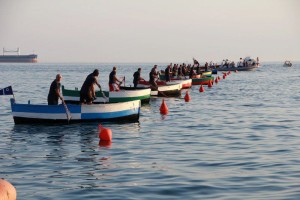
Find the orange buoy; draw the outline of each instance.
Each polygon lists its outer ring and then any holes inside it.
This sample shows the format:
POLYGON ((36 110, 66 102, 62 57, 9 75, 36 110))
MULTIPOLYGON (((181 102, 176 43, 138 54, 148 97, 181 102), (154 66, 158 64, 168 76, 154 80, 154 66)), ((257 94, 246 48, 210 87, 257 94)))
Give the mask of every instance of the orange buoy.
POLYGON ((208 84, 208 87, 211 88, 212 86, 212 81, 210 80, 208 84))
POLYGON ((163 98, 162 103, 160 109, 160 113, 164 115, 168 114, 168 108, 163 98))
POLYGON ((191 99, 190 95, 189 94, 187 90, 186 93, 186 94, 184 98, 185 100, 185 102, 189 102, 191 99))
POLYGON ((12 184, 7 181, 3 179, 0 179, 0 200, 16 200, 17 198, 17 193, 15 188, 12 184))
POLYGON ((216 85, 218 82, 218 78, 216 76, 215 81, 216 85))
POLYGON ((112 142, 110 141, 106 141, 100 140, 99 142, 99 146, 102 147, 110 148, 112 144, 112 142))
POLYGON ((202 84, 199 89, 199 92, 204 92, 204 88, 202 84))
POLYGON ((112 133, 111 129, 105 128, 100 124, 98 125, 99 131, 99 137, 100 141, 111 141, 112 139, 112 133))

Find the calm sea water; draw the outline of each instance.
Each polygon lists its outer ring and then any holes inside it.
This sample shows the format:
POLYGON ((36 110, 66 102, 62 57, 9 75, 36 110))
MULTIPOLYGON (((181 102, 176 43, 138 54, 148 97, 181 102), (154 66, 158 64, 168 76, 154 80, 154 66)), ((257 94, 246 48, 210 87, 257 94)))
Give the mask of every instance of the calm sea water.
MULTIPOLYGON (((150 105, 142 107, 139 123, 123 124, 105 124, 103 125, 113 131, 113 143, 109 146, 99 146, 97 123, 92 123, 58 126, 48 126, 14 125, 10 109, 9 96, 0 96, 0 177, 5 178, 16 187, 18 199, 163 199, 300 199, 300 193, 300 80, 300 63, 296 64, 291 68, 283 68, 281 63, 266 63, 256 71, 233 73, 210 89, 205 87, 205 93, 199 93, 199 86, 193 86, 190 90, 191 102, 185 103, 183 97, 165 99, 170 114, 163 116, 159 113, 162 98, 151 99, 150 105)), ((69 89, 80 87, 85 77, 97 67, 100 71, 99 81, 104 89, 108 88, 108 76, 114 64, 0 64, 1 73, 0 88, 12 85, 17 102, 25 103, 29 100, 33 103, 46 104, 49 85, 59 71, 63 76, 62 84, 69 89)), ((126 84, 132 84, 132 75, 138 67, 142 67, 142 76, 147 79, 152 64, 117 64, 119 76, 126 76, 126 84)), ((160 65, 159 69, 164 69, 166 65, 160 65)))

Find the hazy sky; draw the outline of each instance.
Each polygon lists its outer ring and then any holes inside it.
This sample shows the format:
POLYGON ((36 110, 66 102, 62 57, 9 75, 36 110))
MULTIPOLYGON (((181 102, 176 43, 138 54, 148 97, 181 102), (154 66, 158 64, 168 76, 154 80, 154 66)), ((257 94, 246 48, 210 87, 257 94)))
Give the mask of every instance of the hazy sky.
POLYGON ((37 53, 39 62, 180 62, 191 61, 193 56, 201 62, 214 60, 219 61, 226 58, 236 60, 245 56, 260 57, 260 61, 269 61, 300 60, 300 0, 295 0, 0 0, 0 48, 12 49, 20 47, 22 54, 37 53))

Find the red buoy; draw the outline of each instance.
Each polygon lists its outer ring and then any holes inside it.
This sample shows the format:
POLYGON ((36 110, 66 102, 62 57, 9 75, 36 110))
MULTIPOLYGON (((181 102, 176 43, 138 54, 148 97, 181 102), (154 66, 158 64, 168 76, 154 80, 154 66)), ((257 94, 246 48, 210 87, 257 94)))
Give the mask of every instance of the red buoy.
POLYGON ((217 85, 218 81, 218 77, 215 78, 215 82, 217 85))
POLYGON ((187 90, 186 93, 186 94, 184 98, 185 100, 185 102, 189 102, 191 99, 190 95, 189 94, 187 90))
POLYGON ((204 88, 202 84, 199 89, 199 92, 204 92, 204 88))
POLYGON ((219 75, 218 78, 219 82, 221 79, 219 75))
POLYGON ((112 133, 111 129, 105 128, 100 124, 98 125, 99 133, 99 137, 100 141, 111 141, 112 139, 112 133))
POLYGON ((110 141, 106 141, 100 140, 99 142, 99 146, 102 147, 110 148, 112 146, 112 142, 110 141))
POLYGON ((235 70, 235 73, 239 72, 237 71, 239 70, 235 70))
POLYGON ((212 81, 210 80, 208 84, 208 87, 211 88, 212 86, 212 81))
POLYGON ((163 98, 162 103, 160 109, 160 113, 164 115, 168 114, 168 108, 163 98))
POLYGON ((224 75, 223 73, 223 79, 227 78, 226 77, 225 73, 224 75))

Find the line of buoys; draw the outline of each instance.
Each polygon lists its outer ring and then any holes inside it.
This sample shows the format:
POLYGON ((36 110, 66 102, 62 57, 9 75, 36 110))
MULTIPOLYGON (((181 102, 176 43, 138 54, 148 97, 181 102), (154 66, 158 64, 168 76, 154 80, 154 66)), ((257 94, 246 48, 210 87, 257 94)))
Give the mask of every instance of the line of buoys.
POLYGON ((190 95, 189 94, 187 90, 186 93, 186 94, 184 98, 185 100, 185 102, 189 102, 191 99, 190 95))
POLYGON ((204 88, 202 84, 199 89, 199 92, 204 92, 204 88))
POLYGON ((112 141, 112 133, 111 129, 107 128, 105 128, 100 124, 98 125, 99 133, 99 137, 100 141, 112 141))
POLYGON ((164 115, 168 114, 168 108, 163 98, 162 103, 160 109, 160 113, 164 115))
POLYGON ((0 200, 16 200, 17 198, 17 193, 15 188, 12 184, 7 181, 3 179, 0 179, 0 200))

